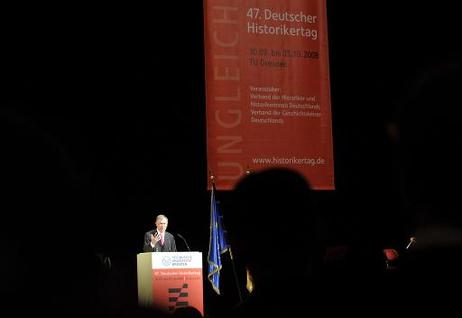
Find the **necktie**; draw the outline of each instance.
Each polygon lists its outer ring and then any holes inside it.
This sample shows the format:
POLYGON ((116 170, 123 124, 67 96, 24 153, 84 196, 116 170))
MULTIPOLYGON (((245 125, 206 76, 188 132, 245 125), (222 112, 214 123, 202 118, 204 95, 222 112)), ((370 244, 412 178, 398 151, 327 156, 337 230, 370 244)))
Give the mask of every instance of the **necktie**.
POLYGON ((161 236, 161 245, 164 245, 164 233, 162 233, 161 236))

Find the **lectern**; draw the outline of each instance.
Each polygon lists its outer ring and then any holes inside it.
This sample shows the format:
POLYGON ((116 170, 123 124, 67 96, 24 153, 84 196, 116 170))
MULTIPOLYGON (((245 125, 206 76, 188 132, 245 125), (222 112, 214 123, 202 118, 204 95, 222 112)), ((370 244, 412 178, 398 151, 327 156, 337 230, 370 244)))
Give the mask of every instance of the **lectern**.
POLYGON ((204 316, 203 303, 203 286, 202 263, 202 252, 148 252, 137 254, 137 261, 138 302, 140 306, 153 307, 168 312, 172 312, 179 307, 191 306, 199 310, 204 316))

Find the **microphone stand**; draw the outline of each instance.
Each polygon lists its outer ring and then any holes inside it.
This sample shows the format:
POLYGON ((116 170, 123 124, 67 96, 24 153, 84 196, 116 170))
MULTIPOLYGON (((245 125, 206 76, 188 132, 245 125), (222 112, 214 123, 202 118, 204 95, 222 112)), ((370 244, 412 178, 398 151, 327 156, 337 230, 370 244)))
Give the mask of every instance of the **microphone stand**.
POLYGON ((188 250, 188 251, 192 251, 191 250, 186 240, 181 234, 177 233, 177 236, 182 239, 186 246, 188 250))

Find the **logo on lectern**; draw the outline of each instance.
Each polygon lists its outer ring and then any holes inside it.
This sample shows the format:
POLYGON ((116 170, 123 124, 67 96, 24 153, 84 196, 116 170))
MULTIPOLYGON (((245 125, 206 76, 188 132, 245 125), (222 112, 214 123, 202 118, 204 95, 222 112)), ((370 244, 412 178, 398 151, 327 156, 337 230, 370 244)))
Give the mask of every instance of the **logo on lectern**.
POLYGON ((172 262, 171 258, 168 256, 164 256, 162 259, 162 264, 165 266, 170 266, 172 262))

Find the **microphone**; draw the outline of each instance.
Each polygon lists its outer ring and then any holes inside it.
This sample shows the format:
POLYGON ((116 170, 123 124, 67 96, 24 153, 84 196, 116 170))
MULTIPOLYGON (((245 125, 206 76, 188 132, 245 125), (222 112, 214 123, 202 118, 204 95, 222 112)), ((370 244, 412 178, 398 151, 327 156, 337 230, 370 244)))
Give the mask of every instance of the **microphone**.
POLYGON ((410 241, 406 247, 406 249, 408 249, 414 244, 416 240, 415 237, 411 237, 410 240, 410 241))
POLYGON ((191 250, 186 240, 181 234, 177 233, 177 236, 183 240, 188 250, 188 251, 192 251, 191 250))

